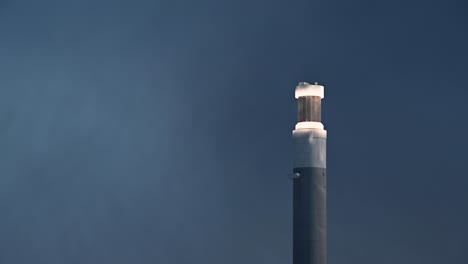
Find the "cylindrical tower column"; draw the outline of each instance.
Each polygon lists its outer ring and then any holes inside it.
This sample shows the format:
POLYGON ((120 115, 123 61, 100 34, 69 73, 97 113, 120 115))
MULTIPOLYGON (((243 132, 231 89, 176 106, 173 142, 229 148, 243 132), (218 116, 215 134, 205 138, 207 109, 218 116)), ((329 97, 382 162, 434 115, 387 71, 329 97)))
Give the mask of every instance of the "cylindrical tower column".
POLYGON ((324 97, 324 87, 318 84, 312 85, 308 83, 301 83, 296 87, 295 96, 298 101, 298 122, 292 134, 294 143, 293 195, 293 264, 326 264, 327 251, 326 248, 327 243, 326 238, 326 143, 327 133, 321 122, 321 101, 324 97))

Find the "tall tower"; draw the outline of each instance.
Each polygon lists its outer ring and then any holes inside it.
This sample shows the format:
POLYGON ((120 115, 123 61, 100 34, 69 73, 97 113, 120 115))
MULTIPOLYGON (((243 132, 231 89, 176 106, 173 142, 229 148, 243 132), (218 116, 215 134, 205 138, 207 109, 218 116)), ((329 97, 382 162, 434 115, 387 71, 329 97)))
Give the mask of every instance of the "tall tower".
POLYGON ((293 180, 293 264, 326 264, 327 251, 326 245, 326 144, 327 132, 321 122, 321 101, 324 97, 324 86, 302 82, 296 87, 295 96, 298 101, 298 122, 292 134, 294 145, 294 167, 292 176, 293 180))

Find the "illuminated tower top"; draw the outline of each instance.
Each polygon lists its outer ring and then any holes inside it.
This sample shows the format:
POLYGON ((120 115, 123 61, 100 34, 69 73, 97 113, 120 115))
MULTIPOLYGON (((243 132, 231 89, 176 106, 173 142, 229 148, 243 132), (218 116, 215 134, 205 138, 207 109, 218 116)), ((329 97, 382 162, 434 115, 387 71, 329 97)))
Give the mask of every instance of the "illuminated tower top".
POLYGON ((298 122, 295 129, 315 128, 320 129, 324 128, 321 122, 321 101, 324 97, 324 86, 316 84, 310 84, 306 82, 301 82, 296 88, 295 92, 295 96, 298 101, 298 122))

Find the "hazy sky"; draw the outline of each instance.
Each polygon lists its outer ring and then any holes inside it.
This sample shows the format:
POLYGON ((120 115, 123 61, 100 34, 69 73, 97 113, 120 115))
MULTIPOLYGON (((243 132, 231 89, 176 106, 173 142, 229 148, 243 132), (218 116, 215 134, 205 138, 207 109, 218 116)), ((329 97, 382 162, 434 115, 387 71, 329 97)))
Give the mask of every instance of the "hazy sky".
POLYGON ((292 263, 292 184, 287 177, 292 165, 291 131, 297 119, 293 88, 300 81, 318 81, 327 87, 323 103, 324 123, 328 133, 329 264, 441 264, 465 264, 468 260, 468 100, 468 4, 461 0, 324 1, 222 0, 75 0, 0 0, 0 264, 148 263, 169 264, 279 264, 292 263))

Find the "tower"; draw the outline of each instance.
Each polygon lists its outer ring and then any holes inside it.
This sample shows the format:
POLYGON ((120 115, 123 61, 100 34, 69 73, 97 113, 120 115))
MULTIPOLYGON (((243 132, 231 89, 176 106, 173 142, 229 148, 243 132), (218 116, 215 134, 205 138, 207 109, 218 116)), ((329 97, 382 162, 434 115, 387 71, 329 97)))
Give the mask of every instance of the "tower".
POLYGON ((326 256, 327 254, 326 245, 326 146, 327 132, 321 122, 321 101, 324 97, 324 87, 316 83, 312 84, 302 82, 296 87, 295 96, 298 102, 298 121, 292 134, 294 145, 294 165, 292 177, 293 181, 293 264, 326 264, 326 256))

